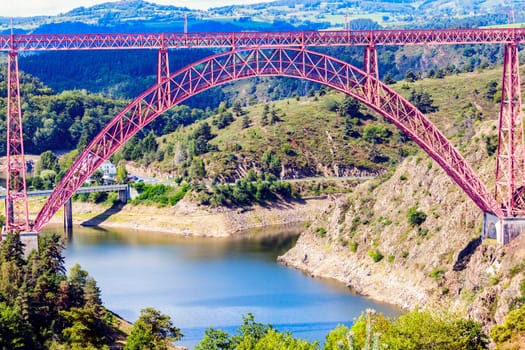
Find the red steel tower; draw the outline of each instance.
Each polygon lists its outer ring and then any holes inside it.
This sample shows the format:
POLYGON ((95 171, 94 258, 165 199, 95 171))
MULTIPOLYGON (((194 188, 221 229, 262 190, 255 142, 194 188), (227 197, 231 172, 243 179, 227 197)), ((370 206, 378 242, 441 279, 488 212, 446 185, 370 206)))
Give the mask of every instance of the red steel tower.
POLYGON ((6 220, 5 231, 10 232, 17 231, 21 232, 30 230, 28 215, 28 209, 26 187, 26 166, 24 154, 22 119, 20 97, 20 90, 18 66, 18 54, 14 49, 8 53, 8 69, 7 73, 8 87, 7 114, 7 150, 6 199, 6 220))

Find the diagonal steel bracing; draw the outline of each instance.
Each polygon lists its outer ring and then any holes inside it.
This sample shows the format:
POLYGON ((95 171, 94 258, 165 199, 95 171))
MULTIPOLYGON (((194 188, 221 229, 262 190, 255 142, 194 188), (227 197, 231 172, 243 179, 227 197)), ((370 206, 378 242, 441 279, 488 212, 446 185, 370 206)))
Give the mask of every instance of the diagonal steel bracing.
POLYGON ((404 98, 378 80, 375 60, 375 50, 369 48, 367 71, 361 70, 347 63, 328 56, 301 48, 269 48, 258 47, 234 50, 212 56, 189 66, 160 81, 136 99, 121 112, 102 130, 73 164, 38 215, 35 222, 35 230, 40 231, 55 213, 86 179, 123 144, 154 119, 168 109, 205 90, 235 80, 258 76, 283 76, 304 79, 323 84, 353 97, 359 100, 382 115, 410 137, 431 156, 483 211, 492 212, 499 216, 503 215, 502 209, 480 180, 466 161, 446 138, 426 117, 404 98), (375 93, 370 93, 371 86, 375 93))

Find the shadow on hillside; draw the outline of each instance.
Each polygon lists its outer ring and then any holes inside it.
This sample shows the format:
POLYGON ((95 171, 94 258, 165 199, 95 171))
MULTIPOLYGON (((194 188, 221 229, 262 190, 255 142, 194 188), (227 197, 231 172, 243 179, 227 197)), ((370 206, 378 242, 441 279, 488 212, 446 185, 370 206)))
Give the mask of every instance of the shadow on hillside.
POLYGON ((453 267, 453 271, 461 271, 465 269, 469 262, 472 256, 478 247, 482 242, 481 236, 469 242, 465 248, 458 254, 458 258, 453 267))
POLYGON ((97 226, 99 225, 105 221, 111 216, 121 211, 124 205, 120 202, 115 202, 112 206, 96 216, 81 223, 79 224, 82 226, 97 226))

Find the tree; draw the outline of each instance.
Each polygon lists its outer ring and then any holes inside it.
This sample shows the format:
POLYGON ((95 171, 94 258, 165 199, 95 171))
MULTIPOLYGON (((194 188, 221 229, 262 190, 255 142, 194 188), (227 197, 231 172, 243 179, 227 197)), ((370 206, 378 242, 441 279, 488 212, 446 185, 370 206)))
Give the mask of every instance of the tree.
POLYGON ((243 323, 237 331, 237 335, 233 336, 232 339, 233 344, 235 345, 234 348, 249 349, 253 348, 259 341, 262 338, 271 330, 274 329, 272 325, 255 322, 254 315, 248 312, 248 316, 243 316, 243 323))
POLYGON ((251 123, 251 121, 248 115, 244 115, 242 119, 242 128, 245 129, 250 127, 251 123))
POLYGON ((205 177, 206 176, 206 172, 204 163, 201 157, 193 157, 189 170, 189 176, 193 179, 201 179, 205 177))
POLYGON ((6 237, 0 245, 0 263, 13 261, 17 266, 23 266, 25 262, 23 256, 24 258, 24 244, 20 241, 20 237, 19 233, 8 233, 6 237))
POLYGON ((195 350, 226 350, 233 349, 233 346, 231 338, 229 334, 219 329, 208 328, 204 333, 204 337, 195 348, 195 350))
POLYGON ((199 155, 208 152, 208 141, 215 137, 211 132, 211 127, 206 121, 198 126, 193 134, 193 137, 195 145, 195 155, 199 155))
POLYGON ((60 311, 60 315, 65 319, 68 325, 62 330, 62 334, 67 344, 71 346, 72 349, 99 349, 104 347, 108 342, 106 335, 108 331, 106 324, 97 314, 94 309, 88 308, 76 308, 74 307, 69 310, 60 311))
POLYGON ((244 115, 244 111, 243 110, 240 102, 238 101, 236 101, 233 106, 233 111, 237 117, 244 115))
POLYGON ((83 290, 83 294, 85 307, 90 308, 97 310, 102 304, 100 295, 101 293, 99 288, 94 278, 89 275, 86 279, 85 284, 83 290))
POLYGON ((416 208, 415 206, 410 208, 409 209, 407 213, 407 218, 410 225, 415 226, 419 226, 426 220, 427 216, 425 212, 417 210, 417 206, 416 208))
POLYGON ((264 126, 268 125, 269 124, 269 120, 268 116, 270 111, 270 108, 268 104, 265 104, 263 108, 263 113, 261 119, 261 125, 264 126))
POLYGON ((70 304, 76 307, 80 307, 84 306, 84 289, 88 275, 87 271, 81 269, 81 267, 79 264, 75 264, 70 268, 70 272, 67 280, 70 286, 69 291, 70 292, 69 296, 70 304))
POLYGON ((135 323, 127 339, 127 343, 124 349, 128 350, 151 349, 157 349, 159 350, 168 349, 170 343, 181 339, 183 336, 179 328, 173 326, 172 322, 169 316, 161 314, 160 311, 153 308, 146 308, 141 310, 139 318, 135 323))
POLYGON ((380 144, 386 141, 393 133, 384 125, 369 124, 364 127, 363 132, 363 138, 368 142, 375 144, 380 144))
POLYGON ((492 338, 498 347, 498 349, 519 349, 519 344, 522 344, 525 337, 525 305, 523 305, 518 309, 510 311, 504 321, 504 325, 497 325, 492 329, 491 334, 492 338))
POLYGON ((116 177, 115 179, 117 183, 119 183, 124 184, 128 182, 127 176, 128 178, 128 173, 124 164, 120 164, 117 168, 116 177))
POLYGON ((428 92, 417 91, 413 89, 409 98, 409 102, 413 104, 423 113, 430 113, 438 111, 438 107, 433 105, 433 100, 428 92))
POLYGON ((103 181, 103 172, 99 169, 97 169, 92 175, 91 177, 93 181, 96 185, 101 185, 103 181))
POLYGON ((0 302, 0 349, 29 349, 33 347, 33 343, 29 329, 32 327, 24 321, 20 312, 17 308, 11 307, 4 302, 0 302))
POLYGON ((283 350, 320 350, 319 344, 315 341, 312 345, 307 341, 295 338, 288 332, 281 333, 273 329, 269 329, 265 335, 258 340, 254 348, 256 350, 276 349, 283 350))
POLYGON ((352 117, 356 117, 358 118, 362 117, 362 113, 360 111, 360 105, 358 101, 352 97, 346 96, 344 100, 340 103, 337 109, 339 114, 339 115, 354 118, 352 117))
POLYGON ((153 131, 150 131, 147 136, 143 139, 141 143, 142 149, 144 153, 153 153, 157 151, 158 145, 155 135, 153 131))
POLYGON ((39 159, 36 163, 35 168, 35 175, 40 175, 40 173, 44 170, 51 170, 55 172, 55 173, 59 171, 58 160, 58 159, 55 154, 51 151, 46 151, 41 154, 39 159))
POLYGON ((413 71, 409 69, 406 73, 405 76, 405 80, 408 82, 413 82, 417 80, 418 80, 417 76, 413 71))

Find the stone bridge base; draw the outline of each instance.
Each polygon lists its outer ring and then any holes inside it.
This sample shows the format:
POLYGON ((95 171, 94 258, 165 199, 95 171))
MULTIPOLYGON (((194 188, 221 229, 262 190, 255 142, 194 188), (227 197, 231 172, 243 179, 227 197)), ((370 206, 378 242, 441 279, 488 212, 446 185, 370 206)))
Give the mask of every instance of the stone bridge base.
MULTIPOLYGON (((38 251, 38 233, 36 232, 23 232, 21 233, 20 234, 20 240, 23 245, 24 243, 24 256, 27 257, 30 253, 31 251, 36 250, 38 251)), ((2 232, 2 241, 6 239, 6 234, 2 232)))
POLYGON ((496 239, 499 243, 504 244, 508 243, 521 234, 525 231, 525 218, 511 217, 507 217, 500 219, 492 213, 485 212, 484 214, 483 221, 482 238, 492 238, 496 239))

